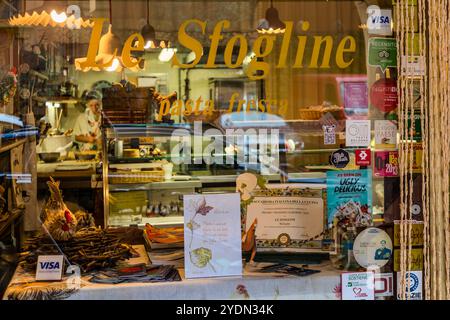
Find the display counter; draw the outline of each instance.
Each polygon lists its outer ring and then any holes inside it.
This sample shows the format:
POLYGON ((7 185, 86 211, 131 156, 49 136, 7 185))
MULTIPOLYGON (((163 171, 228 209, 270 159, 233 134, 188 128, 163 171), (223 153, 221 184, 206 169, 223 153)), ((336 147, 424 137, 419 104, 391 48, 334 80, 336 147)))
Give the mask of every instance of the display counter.
POLYGON ((340 274, 329 265, 312 266, 311 268, 322 272, 301 277, 251 272, 252 268, 248 264, 244 270, 244 275, 240 277, 197 279, 185 280, 183 270, 179 270, 183 281, 156 283, 142 283, 100 284, 88 282, 89 276, 83 277, 79 289, 70 290, 66 279, 60 282, 34 282, 34 275, 27 273, 19 266, 5 294, 3 299, 57 299, 80 300, 110 299, 129 300, 165 300, 172 299, 201 300, 220 299, 224 300, 231 299, 309 299, 319 300, 328 299, 339 299, 340 274))
POLYGON ((66 161, 62 161, 53 163, 49 163, 37 162, 38 188, 46 188, 46 181, 48 181, 50 176, 61 181, 62 188, 88 188, 86 189, 95 188, 101 188, 101 175, 97 176, 96 173, 97 161, 64 160, 66 161))

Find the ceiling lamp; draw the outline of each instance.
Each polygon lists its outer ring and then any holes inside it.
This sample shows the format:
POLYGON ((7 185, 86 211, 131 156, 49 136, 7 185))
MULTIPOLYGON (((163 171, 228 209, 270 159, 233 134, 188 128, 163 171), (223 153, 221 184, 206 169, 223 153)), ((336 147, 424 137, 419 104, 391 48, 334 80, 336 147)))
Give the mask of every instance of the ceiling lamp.
POLYGON ((144 49, 166 48, 170 47, 170 42, 166 40, 160 40, 156 39, 156 34, 155 30, 151 24, 150 26, 149 19, 149 0, 147 0, 146 4, 147 4, 146 12, 147 16, 147 21, 146 25, 144 25, 141 31, 141 35, 143 36, 144 40, 144 49))
POLYGON ((57 23, 64 23, 67 19, 68 18, 65 12, 57 13, 56 10, 52 10, 50 14, 51 17, 53 21, 55 21, 57 23))
POLYGON ((279 17, 279 13, 277 9, 273 7, 273 1, 271 0, 270 4, 270 8, 267 9, 265 15, 265 19, 262 20, 259 24, 257 28, 257 32, 263 34, 277 34, 284 33, 286 29, 286 27, 285 23, 281 21, 279 17))
MULTIPOLYGON (((87 57, 79 58, 75 59, 75 65, 76 69, 84 72, 91 71, 98 71, 121 72, 124 68, 120 55, 121 53, 121 42, 118 36, 115 35, 112 31, 112 11, 111 0, 109 0, 110 10, 110 23, 108 28, 108 32, 101 37, 99 42, 99 46, 98 53, 95 58, 95 63, 98 65, 107 65, 103 68, 97 67, 89 67, 85 68, 81 67, 86 60, 87 62, 87 57)), ((139 65, 129 70, 136 71, 140 71, 142 67, 139 65)))
POLYGON ((155 48, 156 48, 155 44, 156 40, 156 37, 154 27, 149 24, 147 19, 147 24, 145 25, 144 26, 141 31, 141 35, 143 36, 145 44, 144 45, 144 49, 155 48))
POLYGON ((57 10, 52 10, 50 14, 44 10, 40 13, 34 12, 30 15, 28 12, 23 15, 19 14, 10 18, 8 22, 10 26, 25 27, 31 27, 35 26, 48 27, 66 27, 72 29, 88 28, 92 28, 94 24, 88 19, 85 20, 80 17, 78 19, 74 13, 69 14, 68 16, 66 12, 57 13, 57 10))
MULTIPOLYGON (((110 66, 106 67, 105 70, 110 71, 121 71, 122 69, 120 62, 118 63, 116 55, 120 54, 120 47, 121 43, 119 38, 112 32, 112 25, 110 24, 108 28, 108 32, 101 37, 99 42, 99 46, 98 53, 95 58, 95 63, 98 65, 104 65, 110 62, 110 66)), ((75 63, 76 69, 85 72, 92 70, 95 71, 101 71, 104 69, 99 67, 89 68, 82 68, 81 66, 87 59, 87 57, 75 59, 75 63)))

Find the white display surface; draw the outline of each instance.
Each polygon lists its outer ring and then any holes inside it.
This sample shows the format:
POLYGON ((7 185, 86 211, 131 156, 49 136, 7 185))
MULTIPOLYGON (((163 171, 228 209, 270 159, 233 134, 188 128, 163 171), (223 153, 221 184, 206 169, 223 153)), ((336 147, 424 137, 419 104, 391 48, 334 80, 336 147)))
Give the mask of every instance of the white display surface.
MULTIPOLYGON (((242 277, 234 277, 194 279, 185 280, 183 270, 179 270, 184 281, 157 283, 97 284, 88 282, 89 276, 83 277, 81 283, 81 288, 67 294, 63 299, 72 300, 205 300, 211 299, 224 300, 231 299, 235 300, 246 299, 270 300, 277 299, 283 300, 300 299, 323 300, 340 300, 340 272, 328 265, 314 266, 310 268, 321 270, 320 273, 302 277, 292 276, 281 276, 277 274, 255 273, 247 266, 242 277)), ((38 283, 34 282, 34 275, 27 273, 19 266, 2 299, 16 298, 27 290, 47 292, 51 288, 56 293, 67 290, 66 276, 62 282, 52 282, 38 283)), ((26 295, 19 298, 26 299, 26 295)))

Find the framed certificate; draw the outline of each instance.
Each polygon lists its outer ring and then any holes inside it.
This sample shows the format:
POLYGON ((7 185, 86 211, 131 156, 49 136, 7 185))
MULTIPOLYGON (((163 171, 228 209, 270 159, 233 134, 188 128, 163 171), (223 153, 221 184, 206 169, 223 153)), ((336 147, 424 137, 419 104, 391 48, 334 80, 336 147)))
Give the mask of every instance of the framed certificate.
POLYGON ((263 251, 319 253, 331 251, 333 242, 331 232, 327 227, 326 202, 326 185, 316 184, 268 184, 263 188, 254 189, 251 194, 251 198, 243 202, 245 218, 246 232, 257 218, 257 226, 255 231, 257 251, 263 251))

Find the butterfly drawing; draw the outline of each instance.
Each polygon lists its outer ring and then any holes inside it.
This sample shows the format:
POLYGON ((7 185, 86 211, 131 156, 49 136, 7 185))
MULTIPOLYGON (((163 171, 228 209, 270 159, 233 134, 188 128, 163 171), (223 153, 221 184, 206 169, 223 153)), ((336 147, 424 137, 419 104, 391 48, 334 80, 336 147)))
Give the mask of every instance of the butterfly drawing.
POLYGON ((195 210, 195 214, 200 214, 204 216, 210 212, 210 211, 215 208, 211 206, 207 206, 205 197, 203 197, 203 198, 196 206, 195 210))
MULTIPOLYGON (((190 201, 190 206, 193 210, 195 213, 191 219, 187 222, 186 226, 191 232, 193 236, 194 230, 198 229, 202 226, 194 220, 197 216, 199 214, 203 216, 205 216, 215 207, 209 206, 207 205, 205 197, 203 197, 202 200, 198 201, 190 201)), ((190 240, 189 249, 192 245, 193 237, 192 236, 190 240)))

